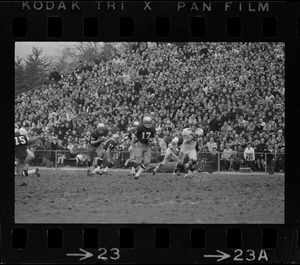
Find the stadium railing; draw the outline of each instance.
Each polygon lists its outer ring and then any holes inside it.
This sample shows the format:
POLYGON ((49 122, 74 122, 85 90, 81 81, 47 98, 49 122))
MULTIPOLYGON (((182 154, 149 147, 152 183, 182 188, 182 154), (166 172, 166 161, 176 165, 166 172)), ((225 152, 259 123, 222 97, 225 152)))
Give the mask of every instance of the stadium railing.
MULTIPOLYGON (((246 157, 244 153, 240 153, 226 162, 223 162, 222 157, 222 152, 217 152, 213 154, 209 152, 198 152, 198 159, 196 165, 196 170, 200 172, 216 172, 220 173, 236 171, 237 172, 259 172, 267 174, 271 171, 276 172, 285 172, 285 153, 255 153, 255 158, 253 161, 251 156, 246 157), (262 167, 258 169, 258 158, 262 167)), ((30 163, 31 166, 44 166, 50 168, 58 168, 63 166, 78 167, 86 167, 87 156, 86 151, 79 151, 75 153, 72 153, 68 150, 34 150, 35 157, 30 163)), ((117 169, 128 168, 124 165, 126 160, 130 157, 130 151, 113 151, 111 156, 113 160, 113 168, 117 169)), ((152 152, 151 163, 153 165, 162 162, 164 157, 160 152, 152 152)), ((183 163, 187 163, 186 159, 183 163)))

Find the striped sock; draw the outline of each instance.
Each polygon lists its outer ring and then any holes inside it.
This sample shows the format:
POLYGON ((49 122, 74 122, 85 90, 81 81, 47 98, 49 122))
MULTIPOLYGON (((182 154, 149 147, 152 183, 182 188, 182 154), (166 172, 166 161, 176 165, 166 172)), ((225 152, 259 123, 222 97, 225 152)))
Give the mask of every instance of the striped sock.
POLYGON ((140 176, 146 167, 144 167, 146 166, 142 164, 139 169, 137 173, 136 172, 136 176, 140 176))

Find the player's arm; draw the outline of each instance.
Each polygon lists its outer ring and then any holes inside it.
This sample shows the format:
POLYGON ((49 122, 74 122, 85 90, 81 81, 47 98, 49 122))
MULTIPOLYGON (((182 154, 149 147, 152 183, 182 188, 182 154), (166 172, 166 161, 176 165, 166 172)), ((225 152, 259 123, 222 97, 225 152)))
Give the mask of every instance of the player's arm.
POLYGON ((193 134, 183 133, 183 137, 185 144, 187 144, 191 143, 194 139, 194 135, 193 134))
POLYGON ((151 137, 151 138, 148 139, 148 143, 151 149, 155 146, 157 142, 156 141, 155 139, 151 137))
POLYGON ((179 140, 176 136, 171 142, 168 147, 169 147, 171 151, 175 154, 179 151, 176 149, 176 148, 179 141, 179 140))
POLYGON ((157 143, 157 142, 154 137, 155 137, 156 131, 154 128, 152 131, 151 129, 151 133, 150 136, 148 140, 149 145, 152 147, 156 145, 157 143))
POLYGON ((101 142, 103 142, 107 139, 106 138, 105 136, 101 136, 97 139, 94 139, 96 138, 92 136, 91 139, 91 143, 92 145, 97 144, 101 142))
POLYGON ((35 136, 33 137, 28 137, 27 139, 29 143, 32 143, 38 140, 40 140, 44 137, 40 136, 35 136))
POLYGON ((136 134, 133 134, 132 137, 130 144, 131 148, 133 147, 137 138, 136 134))
POLYGON ((108 147, 105 152, 106 153, 106 157, 108 164, 111 160, 111 148, 108 147))

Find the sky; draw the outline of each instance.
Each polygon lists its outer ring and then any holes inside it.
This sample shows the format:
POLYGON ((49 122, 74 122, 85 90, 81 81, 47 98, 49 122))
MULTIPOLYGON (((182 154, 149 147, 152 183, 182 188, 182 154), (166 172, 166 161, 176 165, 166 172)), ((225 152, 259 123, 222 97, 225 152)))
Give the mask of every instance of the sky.
POLYGON ((70 42, 15 42, 15 58, 19 57, 25 59, 27 55, 31 54, 32 50, 32 47, 38 47, 43 49, 43 54, 48 56, 50 57, 54 56, 59 56, 59 50, 61 50, 65 44, 72 43, 70 42))

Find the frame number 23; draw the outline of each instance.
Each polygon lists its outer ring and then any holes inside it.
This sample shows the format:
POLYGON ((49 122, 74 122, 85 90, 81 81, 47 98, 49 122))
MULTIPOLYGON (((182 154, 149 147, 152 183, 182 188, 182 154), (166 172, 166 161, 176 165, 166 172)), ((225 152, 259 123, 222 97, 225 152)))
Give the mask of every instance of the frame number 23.
POLYGON ((118 248, 114 248, 110 249, 109 254, 106 248, 99 248, 98 251, 100 253, 97 258, 97 259, 102 260, 107 260, 109 259, 114 260, 118 260, 120 257, 120 252, 118 248))

